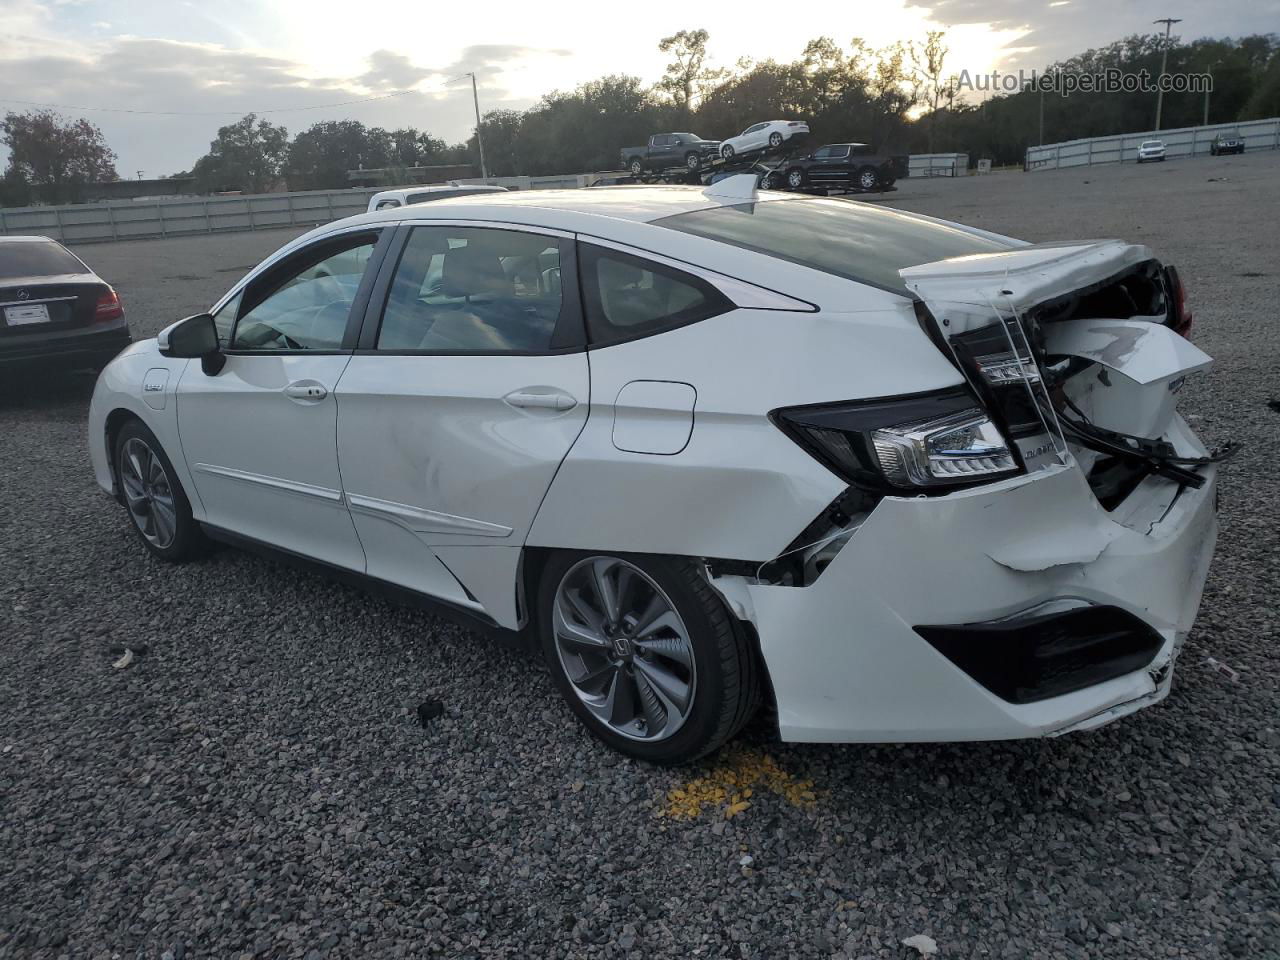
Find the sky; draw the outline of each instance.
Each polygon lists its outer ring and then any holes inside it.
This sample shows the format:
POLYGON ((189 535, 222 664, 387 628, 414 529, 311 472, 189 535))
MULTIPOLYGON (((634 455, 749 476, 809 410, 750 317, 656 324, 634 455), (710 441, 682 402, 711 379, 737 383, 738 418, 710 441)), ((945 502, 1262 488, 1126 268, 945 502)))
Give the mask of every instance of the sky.
POLYGON ((553 4, 492 0, 471 4, 360 0, 0 0, 0 111, 33 109, 34 103, 53 104, 67 117, 87 117, 101 128, 117 155, 121 177, 166 175, 191 167, 221 126, 253 111, 297 133, 319 120, 350 118, 390 128, 413 125, 453 143, 467 138, 474 125, 470 81, 449 82, 468 71, 477 73, 482 110, 529 107, 551 89, 567 90, 604 74, 627 73, 655 82, 669 58, 658 51, 658 40, 681 29, 706 28, 713 65, 732 66, 741 58, 793 60, 814 36, 827 35, 845 45, 856 35, 872 46, 923 38, 928 29, 947 29, 948 72, 1031 69, 1151 27, 1156 17, 1184 17, 1175 30, 1186 39, 1266 32, 1280 26, 1280 0, 1228 0, 1211 6, 1182 0, 879 0, 875 5, 838 3, 820 16, 792 17, 774 0, 691 6, 687 13, 665 3, 646 16, 638 6, 561 0, 553 4))

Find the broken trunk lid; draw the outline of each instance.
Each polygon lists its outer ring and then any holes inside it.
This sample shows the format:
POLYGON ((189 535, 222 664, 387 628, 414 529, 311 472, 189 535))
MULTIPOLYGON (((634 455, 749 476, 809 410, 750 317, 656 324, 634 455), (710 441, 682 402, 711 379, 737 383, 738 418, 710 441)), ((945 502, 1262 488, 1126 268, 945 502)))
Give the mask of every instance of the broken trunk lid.
POLYGON ((908 289, 921 298, 939 320, 945 320, 949 333, 958 333, 993 322, 992 308, 1021 315, 1034 306, 1109 279, 1153 257, 1148 247, 1116 240, 1097 240, 1072 243, 1034 244, 1003 251, 952 258, 902 269, 899 273, 908 289))

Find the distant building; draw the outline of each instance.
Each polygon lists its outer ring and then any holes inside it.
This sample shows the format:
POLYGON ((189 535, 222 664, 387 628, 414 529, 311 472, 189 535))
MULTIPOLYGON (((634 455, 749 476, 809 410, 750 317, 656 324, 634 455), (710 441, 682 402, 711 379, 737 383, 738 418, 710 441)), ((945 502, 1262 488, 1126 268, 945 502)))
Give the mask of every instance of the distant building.
POLYGON ((130 179, 84 184, 81 190, 81 199, 86 202, 128 199, 186 196, 194 195, 195 177, 173 177, 150 179, 130 179))
POLYGON ((474 168, 468 164, 441 165, 357 169, 347 171, 347 177, 352 186, 385 186, 419 184, 438 184, 453 180, 474 177, 474 168))

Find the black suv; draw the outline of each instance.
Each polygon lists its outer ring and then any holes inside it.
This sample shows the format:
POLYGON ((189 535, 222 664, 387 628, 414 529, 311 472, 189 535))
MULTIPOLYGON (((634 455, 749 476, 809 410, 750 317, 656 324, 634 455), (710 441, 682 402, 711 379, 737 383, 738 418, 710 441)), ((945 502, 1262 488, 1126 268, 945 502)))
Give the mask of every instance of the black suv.
POLYGON ((1210 154, 1214 156, 1226 154, 1243 154, 1245 150, 1245 142, 1243 137, 1236 132, 1230 133, 1217 133, 1211 142, 1210 149, 1210 154))
POLYGON ((768 188, 803 190, 830 187, 853 191, 870 192, 888 190, 898 179, 907 176, 908 155, 886 155, 863 143, 840 143, 824 145, 806 156, 791 159, 767 176, 763 185, 768 188))

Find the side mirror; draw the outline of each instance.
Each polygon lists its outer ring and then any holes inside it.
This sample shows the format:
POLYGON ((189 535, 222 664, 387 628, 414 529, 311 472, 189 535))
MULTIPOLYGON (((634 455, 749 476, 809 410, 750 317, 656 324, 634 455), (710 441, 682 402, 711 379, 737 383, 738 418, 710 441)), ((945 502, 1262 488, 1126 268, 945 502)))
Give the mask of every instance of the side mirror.
POLYGON ((178 358, 201 358, 203 371, 209 375, 216 375, 225 364, 225 357, 220 351, 218 337, 214 319, 211 314, 205 313, 188 317, 162 330, 156 339, 162 355, 178 358))

